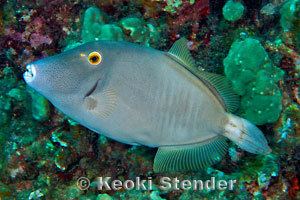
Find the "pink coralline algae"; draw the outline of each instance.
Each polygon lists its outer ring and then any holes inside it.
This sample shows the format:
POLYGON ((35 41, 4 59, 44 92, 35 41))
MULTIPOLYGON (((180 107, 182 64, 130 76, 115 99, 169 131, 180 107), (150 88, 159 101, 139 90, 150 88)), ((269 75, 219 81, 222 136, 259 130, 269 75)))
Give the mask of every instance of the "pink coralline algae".
POLYGON ((26 26, 25 31, 21 33, 14 30, 15 29, 10 28, 6 29, 5 34, 5 35, 15 41, 22 42, 26 42, 30 43, 31 46, 36 49, 37 48, 41 45, 44 44, 48 44, 49 46, 52 42, 54 40, 44 33, 42 32, 44 32, 43 28, 44 28, 45 21, 41 18, 38 17, 26 26))
POLYGON ((209 0, 199 0, 201 1, 197 1, 193 4, 188 3, 190 2, 184 2, 182 6, 179 9, 178 7, 178 11, 170 21, 172 26, 169 26, 175 29, 177 29, 181 26, 187 23, 192 22, 196 22, 202 19, 210 13, 209 6, 209 0))
POLYGON ((39 33, 34 33, 30 35, 30 43, 32 47, 36 48, 43 44, 48 44, 48 45, 52 43, 52 39, 48 36, 42 35, 37 34, 39 33))

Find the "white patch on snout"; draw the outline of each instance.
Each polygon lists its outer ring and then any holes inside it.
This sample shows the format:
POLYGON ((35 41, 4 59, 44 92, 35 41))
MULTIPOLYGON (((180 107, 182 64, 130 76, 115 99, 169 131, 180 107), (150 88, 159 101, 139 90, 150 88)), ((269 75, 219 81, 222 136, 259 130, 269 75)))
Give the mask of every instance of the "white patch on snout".
POLYGON ((32 64, 30 64, 26 66, 26 71, 23 76, 25 81, 28 83, 32 82, 34 79, 36 75, 36 69, 34 65, 32 64))

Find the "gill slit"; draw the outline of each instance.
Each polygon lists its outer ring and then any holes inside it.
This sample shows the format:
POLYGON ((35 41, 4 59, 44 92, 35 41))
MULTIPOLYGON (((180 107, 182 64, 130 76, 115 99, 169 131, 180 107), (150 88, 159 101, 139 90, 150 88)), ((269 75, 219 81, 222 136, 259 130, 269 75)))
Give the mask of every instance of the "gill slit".
POLYGON ((84 98, 88 97, 89 96, 96 90, 98 83, 100 79, 98 79, 91 89, 85 94, 84 98))

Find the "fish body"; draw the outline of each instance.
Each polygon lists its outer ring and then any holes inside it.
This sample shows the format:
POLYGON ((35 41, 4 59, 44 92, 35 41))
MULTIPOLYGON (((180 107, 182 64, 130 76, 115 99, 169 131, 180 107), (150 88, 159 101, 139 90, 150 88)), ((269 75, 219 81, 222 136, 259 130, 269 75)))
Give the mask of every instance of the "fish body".
MULTIPOLYGON (((225 119, 224 110, 221 105, 204 84, 163 52, 134 45, 129 45, 122 42, 118 48, 122 48, 128 55, 119 56, 119 60, 116 66, 111 69, 108 75, 108 80, 105 85, 96 88, 95 92, 87 98, 96 100, 106 95, 105 92, 110 91, 115 94, 113 109, 105 116, 101 115, 100 111, 102 106, 99 101, 99 108, 95 107, 94 109, 87 113, 86 121, 77 120, 81 123, 86 125, 96 131, 106 133, 107 136, 128 144, 139 144, 154 147, 166 145, 191 144, 215 136, 221 129, 221 121, 225 119)), ((81 113, 86 111, 86 104, 83 102, 81 113)))
POLYGON ((49 57, 35 62, 27 66, 28 71, 24 75, 24 79, 28 84, 50 100, 57 108, 84 126, 96 132, 121 142, 134 145, 142 145, 159 148, 154 165, 157 171, 196 170, 213 163, 220 159, 224 153, 226 146, 225 138, 229 138, 245 149, 250 149, 254 153, 264 153, 269 151, 265 138, 257 128, 245 120, 227 113, 226 104, 222 99, 221 94, 210 81, 215 82, 219 80, 219 76, 209 75, 201 75, 193 69, 193 62, 184 44, 186 40, 179 40, 168 53, 125 42, 102 41, 89 43, 55 56, 49 57), (248 135, 236 127, 243 128, 247 125, 260 134, 254 136, 259 138, 262 144, 251 147, 243 139, 248 135), (191 159, 191 164, 174 162, 166 159, 176 155, 180 155, 179 162, 191 159), (208 158, 212 155, 216 158, 208 158))

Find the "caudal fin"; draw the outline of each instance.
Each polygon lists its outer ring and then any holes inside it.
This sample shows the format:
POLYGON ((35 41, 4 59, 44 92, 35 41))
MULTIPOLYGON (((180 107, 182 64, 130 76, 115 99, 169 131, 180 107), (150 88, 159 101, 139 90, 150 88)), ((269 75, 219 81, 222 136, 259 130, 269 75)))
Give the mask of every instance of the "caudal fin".
POLYGON ((223 134, 224 136, 228 138, 236 144, 241 148, 251 153, 258 154, 267 154, 271 152, 271 151, 270 147, 269 147, 266 139, 261 131, 254 125, 245 119, 232 115, 228 114, 228 122, 225 126, 225 130, 223 134))

